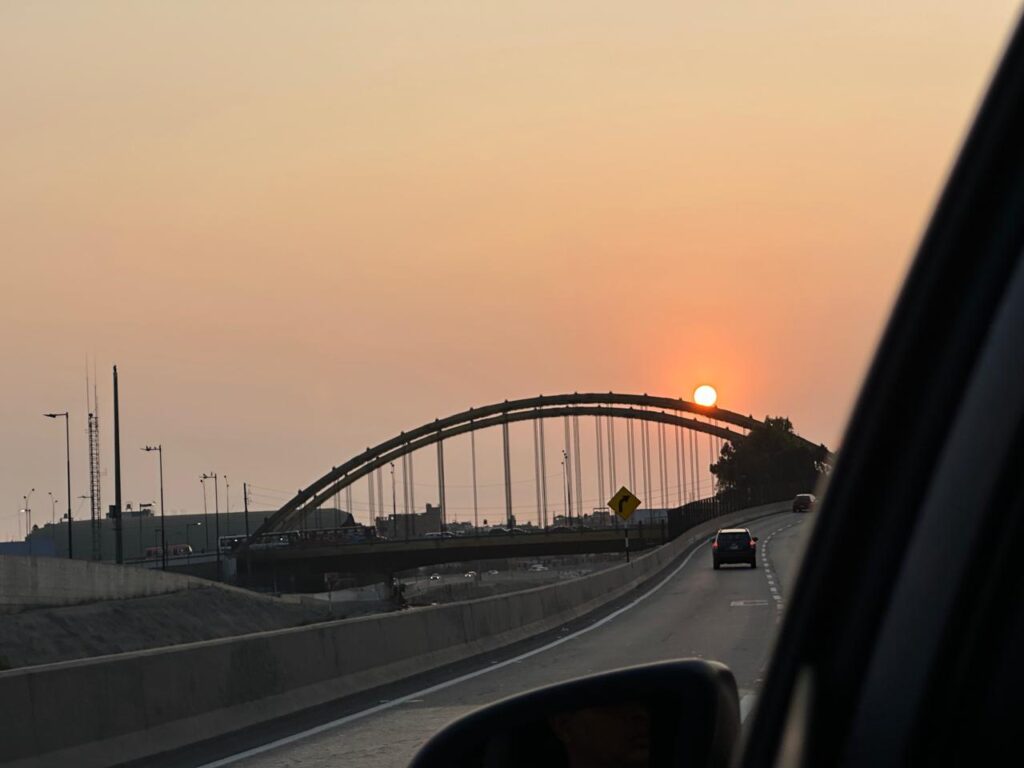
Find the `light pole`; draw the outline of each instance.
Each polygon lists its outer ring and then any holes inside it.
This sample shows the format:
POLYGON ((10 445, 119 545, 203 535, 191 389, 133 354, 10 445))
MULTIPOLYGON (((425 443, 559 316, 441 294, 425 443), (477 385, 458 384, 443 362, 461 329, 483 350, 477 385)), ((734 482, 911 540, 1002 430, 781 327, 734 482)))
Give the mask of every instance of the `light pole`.
POLYGON ((58 500, 54 498, 52 491, 47 491, 51 501, 51 526, 55 525, 55 507, 58 502, 58 500))
MULTIPOLYGON (((392 517, 393 521, 394 534, 397 539, 397 516, 396 493, 395 467, 393 462, 389 463, 390 469, 392 490, 393 510, 392 517)), ((409 521, 407 517, 405 528, 405 539, 408 540, 409 536, 409 521)))
POLYGON ((220 577, 220 566, 221 556, 219 538, 220 538, 219 527, 219 494, 218 477, 216 473, 204 473, 200 478, 203 483, 204 493, 204 504, 205 502, 205 480, 210 479, 214 480, 215 494, 215 546, 218 580, 220 577))
POLYGON ((164 495, 164 490, 162 460, 162 443, 155 446, 146 446, 141 449, 147 452, 155 451, 158 453, 159 465, 160 492, 161 534, 161 564, 162 570, 166 570, 167 564, 166 539, 164 532, 165 526, 164 495))
POLYGON ((204 530, 205 538, 204 553, 208 548, 208 532, 209 528, 208 523, 208 505, 204 479, 201 475, 200 480, 203 491, 203 522, 207 524, 204 530))
POLYGON ((29 504, 32 493, 36 490, 33 487, 28 494, 23 495, 23 506, 22 510, 25 516, 25 540, 29 542, 30 553, 31 551, 31 540, 30 536, 31 530, 31 510, 29 504))
POLYGON ((569 460, 566 452, 563 448, 562 452, 563 456, 562 468, 563 472, 563 481, 565 486, 566 498, 566 517, 568 525, 571 527, 572 523, 572 511, 571 488, 568 480, 569 470, 569 460))
POLYGON ((71 495, 70 450, 69 427, 69 414, 66 410, 65 412, 44 413, 45 417, 56 419, 57 418, 63 416, 65 420, 66 442, 67 495, 68 544, 68 558, 72 559, 73 555, 72 544, 72 526, 71 495))

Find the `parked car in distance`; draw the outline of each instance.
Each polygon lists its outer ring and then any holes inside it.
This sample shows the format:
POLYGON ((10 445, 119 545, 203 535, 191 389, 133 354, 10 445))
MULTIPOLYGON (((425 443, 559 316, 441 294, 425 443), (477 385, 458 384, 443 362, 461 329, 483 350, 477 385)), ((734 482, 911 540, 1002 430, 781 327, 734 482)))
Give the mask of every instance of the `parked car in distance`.
POLYGON ((488 571, 488 575, 499 575, 499 571, 497 570, 493 570, 493 569, 488 571))
POLYGON ((751 568, 756 568, 756 547, 757 537, 751 535, 750 530, 743 528, 735 528, 733 529, 720 529, 712 540, 711 544, 714 569, 719 569, 722 564, 749 564, 751 568))
POLYGON ((440 575, 436 573, 434 573, 429 576, 429 580, 433 581, 441 579, 440 575))
POLYGON ((810 512, 814 507, 816 500, 815 495, 808 493, 802 493, 804 494, 799 494, 794 498, 792 506, 792 512, 797 513, 810 512))
POLYGON ((478 574, 477 573, 476 571, 468 571, 464 574, 464 578, 476 578, 478 574))
POLYGON ((549 569, 545 565, 537 563, 530 566, 528 570, 532 572, 537 572, 546 571, 549 569))

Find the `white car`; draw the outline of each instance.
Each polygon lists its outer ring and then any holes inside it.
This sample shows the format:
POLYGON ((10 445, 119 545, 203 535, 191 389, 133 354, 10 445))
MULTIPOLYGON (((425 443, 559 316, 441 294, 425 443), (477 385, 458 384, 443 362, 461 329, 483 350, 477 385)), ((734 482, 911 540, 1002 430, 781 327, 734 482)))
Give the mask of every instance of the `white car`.
POLYGON ((535 564, 530 566, 529 571, 532 572, 537 572, 546 571, 549 569, 542 564, 535 564))
POLYGON ((469 571, 464 574, 464 578, 476 578, 478 572, 474 571, 469 571))

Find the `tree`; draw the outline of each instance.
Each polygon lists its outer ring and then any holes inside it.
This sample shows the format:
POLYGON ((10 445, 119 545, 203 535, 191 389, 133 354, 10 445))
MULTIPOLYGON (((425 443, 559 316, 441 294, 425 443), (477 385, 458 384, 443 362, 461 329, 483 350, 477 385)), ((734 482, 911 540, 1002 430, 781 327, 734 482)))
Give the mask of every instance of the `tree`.
POLYGON ((786 417, 766 417, 763 423, 757 425, 741 440, 725 442, 721 450, 719 460, 711 466, 711 472, 715 475, 718 497, 741 503, 765 503, 792 498, 795 494, 813 491, 820 479, 829 469, 830 453, 824 445, 812 446, 794 434, 792 422, 786 417))

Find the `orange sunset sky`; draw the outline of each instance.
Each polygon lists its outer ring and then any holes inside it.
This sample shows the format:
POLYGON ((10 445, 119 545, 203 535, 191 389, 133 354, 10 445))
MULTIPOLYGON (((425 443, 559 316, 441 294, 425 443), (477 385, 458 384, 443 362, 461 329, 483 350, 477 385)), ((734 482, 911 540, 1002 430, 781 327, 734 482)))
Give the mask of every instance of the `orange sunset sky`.
MULTIPOLYGON (((121 371, 125 500, 157 498, 155 458, 136 450, 146 443, 164 443, 168 511, 201 510, 200 472, 228 473, 237 510, 243 479, 262 489, 254 504, 264 509, 366 446, 467 406, 542 393, 613 390, 689 397, 697 383, 714 382, 724 407, 756 416, 785 415, 811 440, 838 446, 849 409, 924 225, 1019 8, 1016 2, 470 2, 239 2, 41 3, 9 1, 0 6, 0 260, 4 291, 0 307, 0 539, 18 538, 22 495, 34 488, 34 522, 50 521, 49 490, 65 504, 63 429, 42 412, 71 410, 73 495, 86 494, 85 360, 99 369, 105 503, 113 500, 110 365, 121 371)), ((532 480, 529 427, 516 434, 519 481, 532 480)), ((417 504, 432 500, 432 456, 417 464, 417 504)), ((500 483, 501 457, 493 456, 481 482, 500 483)), ((452 484, 465 483, 463 456, 454 448, 452 484)), ((534 491, 518 484, 517 501, 529 508, 534 491)))

